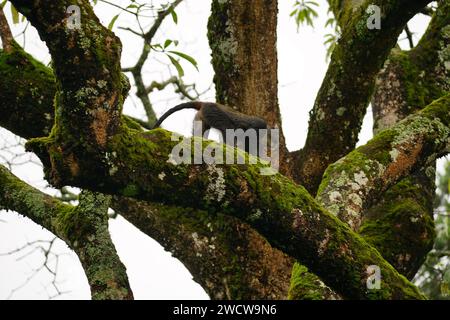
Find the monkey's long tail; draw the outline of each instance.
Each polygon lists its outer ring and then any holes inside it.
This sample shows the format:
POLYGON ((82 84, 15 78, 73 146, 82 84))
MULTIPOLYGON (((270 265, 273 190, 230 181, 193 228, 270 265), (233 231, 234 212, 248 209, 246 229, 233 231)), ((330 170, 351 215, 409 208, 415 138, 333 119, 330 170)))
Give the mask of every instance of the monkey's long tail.
POLYGON ((200 110, 202 105, 202 103, 197 101, 195 102, 189 102, 180 104, 170 109, 159 118, 152 128, 153 129, 159 127, 163 121, 169 117, 172 114, 178 111, 185 109, 193 109, 200 110))

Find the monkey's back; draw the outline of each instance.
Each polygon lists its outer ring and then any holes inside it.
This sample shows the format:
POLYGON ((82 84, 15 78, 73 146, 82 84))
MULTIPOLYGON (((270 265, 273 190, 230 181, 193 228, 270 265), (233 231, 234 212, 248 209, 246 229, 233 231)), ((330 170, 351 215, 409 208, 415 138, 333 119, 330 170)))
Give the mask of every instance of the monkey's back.
POLYGON ((246 115, 235 110, 227 106, 222 105, 214 103, 204 103, 202 110, 202 114, 205 120, 210 123, 214 123, 216 128, 221 130, 230 129, 244 129, 244 130, 252 128, 255 129, 266 129, 267 125, 265 121, 261 118, 254 116, 246 115))

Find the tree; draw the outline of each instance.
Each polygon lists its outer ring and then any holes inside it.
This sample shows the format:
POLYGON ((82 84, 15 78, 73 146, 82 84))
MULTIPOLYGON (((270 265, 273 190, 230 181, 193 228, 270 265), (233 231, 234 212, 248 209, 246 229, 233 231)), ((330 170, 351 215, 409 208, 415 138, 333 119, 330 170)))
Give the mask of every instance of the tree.
MULTIPOLYGON (((169 16, 176 20, 175 10, 179 0, 159 12, 152 28, 140 33, 146 45, 135 67, 123 69, 120 64, 121 41, 97 19, 89 1, 79 1, 75 17, 68 10, 72 2, 67 0, 35 1, 10 0, 16 9, 28 19, 46 43, 52 57, 52 69, 41 64, 23 50, 13 39, 4 20, 0 19, 3 49, 0 53, 0 96, 1 126, 28 140, 26 148, 42 160, 47 181, 57 188, 72 186, 82 188, 78 206, 68 205, 31 187, 0 165, 0 206, 28 217, 66 242, 79 257, 89 282, 93 299, 129 299, 133 297, 124 268, 117 255, 107 230, 107 208, 111 208, 160 243, 182 261, 211 298, 376 299, 421 299, 425 296, 410 282, 424 261, 434 242, 433 205, 435 160, 450 151, 449 41, 450 1, 439 1, 436 8, 426 7, 431 1, 415 0, 328 1, 341 34, 331 54, 329 67, 311 112, 307 140, 303 149, 292 152, 286 148, 283 134, 280 129, 280 173, 262 176, 259 170, 268 166, 261 161, 247 165, 197 164, 176 165, 167 157, 178 143, 163 129, 144 131, 156 120, 148 94, 156 87, 174 84, 187 98, 196 99, 181 80, 183 71, 177 56, 195 64, 190 55, 167 49, 171 42, 156 46, 150 42, 162 21, 169 16), (142 68, 151 50, 162 50, 178 70, 178 76, 163 83, 146 86, 142 77, 142 68), (408 52, 396 47, 398 37, 410 19, 422 11, 433 16, 427 31, 417 46, 408 52), (123 71, 132 75, 147 114, 147 122, 122 115, 122 107, 131 86, 123 71), (371 99, 374 111, 375 137, 365 145, 355 149, 363 117, 371 99), (369 22, 381 18, 381 29, 369 22), (379 286, 369 286, 373 279, 379 280, 379 286), (382 277, 375 279, 377 269, 382 277)), ((263 116, 271 127, 282 127, 277 95, 277 0, 259 0, 251 2, 213 0, 208 35, 212 51, 217 101, 235 106, 244 113, 263 116)), ((238 150, 220 145, 216 151, 243 154, 238 150)), ((194 150, 199 140, 192 138, 183 141, 194 150)), ((305 15, 303 7, 296 12, 309 22, 311 14, 305 15)), ((133 12, 140 7, 123 8, 133 12)))
POLYGON ((435 203, 436 226, 437 234, 433 248, 429 253, 426 260, 418 272, 415 277, 416 281, 421 289, 429 297, 433 299, 449 299, 449 285, 450 281, 449 264, 448 256, 449 252, 450 237, 449 218, 450 205, 449 200, 450 162, 446 162, 444 174, 439 177, 438 190, 435 203))

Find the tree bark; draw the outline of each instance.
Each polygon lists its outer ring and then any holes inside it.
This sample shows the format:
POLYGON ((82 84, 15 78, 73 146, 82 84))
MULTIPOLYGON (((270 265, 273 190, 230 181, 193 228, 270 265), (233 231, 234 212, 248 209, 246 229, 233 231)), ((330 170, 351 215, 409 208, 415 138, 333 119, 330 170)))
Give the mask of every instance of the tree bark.
POLYGON ((366 110, 374 89, 376 77, 405 26, 408 20, 412 17, 431 1, 426 0, 418 1, 401 0, 397 1, 381 0, 353 7, 349 1, 332 1, 332 6, 346 11, 338 14, 338 22, 342 16, 348 17, 348 21, 342 29, 342 34, 332 55, 329 67, 313 108, 309 123, 307 140, 303 149, 294 154, 295 160, 295 170, 293 174, 294 179, 314 194, 320 184, 323 173, 327 167, 354 149, 366 110), (367 21, 370 15, 366 11, 369 4, 379 6, 383 11, 383 27, 379 30, 371 30, 367 28, 367 21))
MULTIPOLYGON (((377 80, 377 87, 372 102, 374 121, 374 133, 390 127, 446 93, 450 91, 450 70, 444 66, 449 57, 445 53, 450 46, 450 36, 445 34, 450 18, 450 4, 447 0, 439 3, 437 10, 419 44, 413 49, 409 51, 403 51, 398 48, 394 49, 377 80)), ((433 213, 433 205, 435 194, 435 162, 414 172, 387 191, 378 203, 364 213, 363 220, 360 233, 381 252, 384 257, 400 272, 411 280, 424 261, 428 252, 432 248, 435 237, 433 213)))
POLYGON ((18 212, 50 231, 66 243, 77 255, 82 265, 90 285, 92 298, 97 300, 122 299, 128 300, 133 298, 133 294, 130 288, 125 268, 118 256, 109 234, 107 212, 109 201, 109 197, 89 192, 83 192, 80 198, 80 204, 77 208, 65 204, 29 186, 10 173, 7 169, 0 165, 0 208, 18 212))
MULTIPOLYGON (((71 109, 73 103, 68 97, 78 96, 69 90, 74 84, 64 80, 70 79, 70 69, 59 56, 55 61, 58 80, 58 95, 67 95, 56 101, 57 120, 52 134, 49 138, 34 139, 27 144, 43 160, 48 179, 56 185, 68 184, 141 199, 205 210, 210 214, 219 212, 242 219, 264 235, 271 244, 296 259, 300 260, 345 298, 418 298, 422 297, 415 287, 398 274, 374 249, 321 206, 303 189, 280 175, 260 177, 261 165, 233 166, 208 165, 176 166, 166 158, 177 143, 171 140, 168 132, 161 130, 144 133, 128 128, 118 117, 126 84, 111 83, 115 90, 107 92, 95 89, 106 76, 98 70, 89 70, 90 81, 85 95, 79 95, 78 109, 71 109), (379 265, 383 273, 382 290, 368 292, 365 283, 367 276, 367 265, 379 265), (70 146, 80 135, 82 140, 70 146)), ((367 180, 355 178, 374 190, 373 184, 377 184, 383 190, 396 182, 429 158, 434 158, 449 151, 449 100, 448 95, 432 104, 423 111, 379 135, 365 146, 353 152, 335 167, 345 163, 354 168, 347 171, 363 170, 360 165, 364 163, 378 167, 378 172, 364 172, 367 180), (410 156, 405 167, 396 167, 397 160, 410 156), (407 139, 411 136, 420 142, 414 145, 407 139)), ((62 24, 54 23, 64 18, 57 12, 30 9, 36 6, 35 2, 25 4, 21 1, 12 1, 37 27, 52 48, 64 35, 62 24), (48 29, 48 22, 56 29, 48 29)), ((73 47, 68 47, 63 50, 51 50, 52 55, 74 55, 82 62, 102 55, 102 48, 91 51, 84 48, 82 43, 75 42, 73 47)), ((120 78, 114 63, 109 63, 109 81, 120 78)), ((96 19, 89 27, 101 38, 109 33, 96 26, 96 19)), ((376 193, 370 197, 363 193, 363 200, 369 203, 381 195, 376 193)), ((330 179, 325 178, 324 188, 339 187, 330 179)), ((108 47, 104 53, 108 57, 115 51, 108 47)), ((184 141, 187 146, 195 145, 195 139, 184 141)), ((88 19, 91 13, 88 9, 83 11, 88 19)), ((57 7, 65 5, 65 1, 60 1, 57 7)), ((339 178, 330 169, 330 175, 339 178)), ((89 67, 96 68, 94 64, 88 63, 89 67)), ((105 64, 98 64, 97 68, 102 68, 105 64)))

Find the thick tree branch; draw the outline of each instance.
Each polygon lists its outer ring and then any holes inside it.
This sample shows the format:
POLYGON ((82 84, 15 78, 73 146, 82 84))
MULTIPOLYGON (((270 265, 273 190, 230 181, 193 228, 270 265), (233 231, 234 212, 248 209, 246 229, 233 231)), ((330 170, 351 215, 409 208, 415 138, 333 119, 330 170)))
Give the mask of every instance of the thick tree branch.
MULTIPOLYGON (((226 217, 208 217, 206 221, 212 225, 218 225, 222 228, 215 228, 214 235, 216 239, 215 250, 199 255, 189 246, 193 242, 192 233, 210 235, 211 231, 205 224, 195 223, 195 218, 204 215, 193 213, 192 218, 176 219, 179 232, 173 233, 172 223, 169 218, 178 211, 178 216, 182 216, 186 210, 134 201, 121 198, 114 200, 112 206, 117 210, 120 202, 120 214, 133 223, 146 234, 157 240, 169 250, 178 248, 175 254, 192 273, 194 277, 212 298, 231 298, 254 299, 286 299, 289 283, 289 272, 283 272, 279 270, 289 270, 292 265, 292 259, 285 256, 278 250, 271 248, 265 239, 247 225, 237 220, 226 217), (229 266, 231 260, 236 262, 235 267, 224 270, 217 261, 222 261, 229 266), (158 228, 156 232, 153 226, 156 220, 160 226, 163 220, 169 223, 165 228, 158 228), (228 291, 224 291, 223 279, 227 279, 228 291), (235 229, 223 227, 229 223, 234 223, 235 229), (179 244, 188 247, 182 254, 179 244), (228 235, 233 239, 232 244, 227 240, 228 235), (179 242, 180 237, 189 241, 179 242), (146 212, 150 213, 146 216, 142 215, 146 212), (261 259, 267 262, 262 264, 261 259), (237 246, 238 241, 241 245, 237 246)), ((48 135, 54 121, 52 104, 56 89, 55 80, 51 69, 39 63, 17 46, 14 52, 8 55, 0 52, 0 61, 5 61, 0 66, 0 111, 4 116, 0 118, 0 125, 27 139, 48 135), (35 89, 29 91, 29 84, 35 89)), ((144 127, 145 122, 129 117, 123 118, 128 127, 140 130, 139 124, 144 127)))
POLYGON ((212 9, 208 24, 208 36, 212 54, 212 62, 215 72, 214 81, 216 89, 216 97, 218 102, 234 107, 245 114, 256 115, 263 117, 271 128, 280 128, 280 157, 281 173, 288 175, 289 171, 288 151, 285 144, 278 101, 277 40, 277 25, 278 5, 276 0, 256 0, 249 3, 237 0, 227 1, 213 0, 212 9))
MULTIPOLYGON (((320 183, 322 175, 327 167, 352 150, 356 144, 364 115, 374 88, 376 76, 395 44, 406 23, 430 1, 426 0, 415 1, 405 0, 394 1, 386 0, 368 0, 354 10, 345 6, 348 13, 345 25, 342 29, 342 36, 339 40, 331 58, 331 62, 324 80, 319 92, 310 118, 307 138, 304 148, 294 155, 296 159, 293 174, 296 180, 307 187, 310 192, 315 193, 320 183), (369 29, 367 25, 370 14, 365 11, 369 5, 376 5, 382 9, 382 29, 369 29)), ((347 1, 333 1, 339 3, 339 7, 347 1)))
POLYGON ((170 207, 158 204, 153 204, 122 197, 114 197, 111 206, 115 211, 163 246, 182 262, 192 274, 195 281, 201 285, 212 299, 285 299, 287 295, 291 268, 293 261, 290 257, 271 247, 269 243, 248 225, 232 217, 220 214, 210 215, 204 211, 181 207, 170 207))
MULTIPOLYGON (((381 252, 384 257, 400 272, 411 279, 419 269, 433 245, 435 234, 435 230, 433 218, 433 205, 435 194, 435 164, 431 163, 425 167, 421 168, 389 189, 376 204, 364 212, 360 233, 381 252)), ((450 1, 441 1, 419 46, 412 50, 404 52, 398 49, 394 49, 377 80, 377 87, 372 102, 375 133, 394 124, 450 91, 450 70, 445 67, 445 61, 450 61, 450 56, 445 54, 450 46, 450 37, 445 37, 445 32, 450 20, 450 1)))
POLYGON ((433 103, 422 111, 405 119, 390 129, 381 132, 367 144, 358 148, 347 156, 330 166, 325 173, 318 195, 318 200, 331 212, 350 225, 353 229, 358 229, 361 223, 363 210, 379 199, 382 193, 395 183, 419 167, 433 161, 449 152, 450 144, 450 94, 433 103))
POLYGON ((94 152, 90 155, 100 161, 102 151, 112 134, 118 129, 123 101, 129 89, 129 84, 120 71, 121 42, 112 32, 102 25, 94 13, 89 1, 79 1, 80 16, 73 16, 67 11, 73 3, 68 0, 61 1, 39 0, 28 1, 20 0, 12 0, 13 5, 36 27, 42 40, 45 41, 51 54, 58 87, 58 91, 55 100, 56 107, 55 127, 53 133, 56 139, 61 139, 61 147, 65 149, 78 147, 80 140, 85 142, 84 147, 94 152), (71 132, 72 127, 65 124, 83 118, 83 127, 71 132), (74 25, 70 19, 77 19, 79 23, 74 25))
POLYGON ((129 286, 125 268, 118 257, 108 231, 108 220, 107 211, 109 202, 108 197, 88 192, 83 192, 80 198, 80 203, 78 207, 74 207, 64 204, 26 184, 12 174, 0 164, 0 205, 3 209, 12 210, 31 219, 36 223, 50 231, 68 244, 75 252, 79 258, 89 282, 93 299, 132 299, 133 295, 129 286))
MULTIPOLYGON (((362 254, 373 250, 336 219, 321 209, 303 189, 294 185, 287 179, 279 175, 261 177, 258 170, 261 166, 247 166, 243 168, 238 165, 219 166, 213 165, 175 165, 166 158, 176 144, 165 131, 160 129, 144 134, 123 129, 122 133, 113 138, 110 152, 115 152, 115 156, 109 159, 113 174, 102 175, 103 170, 92 171, 93 165, 86 160, 76 164, 78 168, 77 175, 73 176, 63 168, 75 164, 66 162, 48 140, 34 140, 28 146, 37 151, 46 164, 48 177, 54 174, 64 174, 51 181, 63 181, 67 184, 112 193, 118 192, 141 199, 222 212, 238 217, 252 225, 275 246, 304 263, 325 280, 327 284, 347 297, 371 297, 373 293, 367 294, 365 287, 341 288, 336 280, 354 282, 356 272, 363 273, 362 266, 368 263, 382 265, 390 280, 385 285, 389 287, 386 298, 402 294, 398 291, 403 281, 399 279, 393 269, 389 269, 379 256, 362 254), (343 240, 352 252, 348 255, 336 256, 335 250, 324 249, 323 242, 329 248, 342 245, 343 240), (49 146, 51 161, 47 160, 46 152, 42 153, 49 146), (330 278, 330 268, 334 270, 330 278)), ((353 166, 357 167, 356 182, 361 183, 362 193, 367 189, 374 190, 373 185, 393 183, 413 169, 418 157, 412 157, 411 161, 403 162, 412 153, 421 157, 432 158, 447 151, 449 130, 449 106, 447 97, 436 102, 417 115, 413 116, 392 129, 378 136, 367 145, 358 149, 349 157, 337 164, 354 161, 353 166), (358 165, 367 164, 379 171, 362 172, 358 165), (398 167, 400 160, 405 166, 398 167)), ((187 145, 193 140, 188 140, 187 145)))
POLYGON ((12 51, 8 53, 0 51, 0 115, 0 126, 5 128, 26 139, 41 136, 46 136, 49 134, 54 122, 54 115, 53 102, 56 91, 56 83, 55 78, 51 69, 45 66, 26 53, 16 43, 12 51))
MULTIPOLYGON (((120 193, 144 200, 157 201, 203 209, 213 212, 220 212, 241 218, 257 229, 275 246, 307 265, 335 290, 350 298, 420 298, 421 296, 413 286, 402 277, 372 248, 340 221, 325 211, 301 188, 279 175, 261 177, 259 173, 260 165, 247 166, 231 165, 227 166, 207 165, 175 165, 166 158, 177 143, 172 141, 169 134, 161 129, 146 133, 130 130, 123 125, 107 132, 111 134, 103 145, 97 141, 81 142, 80 147, 68 150, 61 147, 55 137, 36 139, 28 143, 28 147, 36 152, 45 164, 47 177, 55 184, 68 184, 111 193, 120 193), (374 264, 380 267, 383 275, 382 290, 368 292, 365 281, 368 276, 367 267, 374 264), (98 149, 106 151, 103 159, 89 156, 102 154, 98 149)), ((65 109, 70 101, 62 101, 63 112, 61 117, 71 121, 63 121, 61 138, 72 140, 71 133, 78 131, 82 138, 91 138, 86 133, 92 122, 76 110, 65 109)), ((429 122, 438 122, 433 118, 438 117, 447 125, 441 124, 448 131, 448 104, 443 106, 441 111, 437 102, 419 116, 425 123, 410 122, 426 129, 429 122)), ((441 151, 443 143, 427 144, 431 152, 441 151)), ((38 20, 35 24, 43 34, 45 30, 38 20)), ((66 53, 51 50, 52 56, 66 53)), ((19 7, 25 14, 29 12, 26 7, 19 7)), ((424 136, 429 139, 430 132, 426 130, 424 136)), ((189 146, 195 139, 186 141, 189 146)), ((66 70, 61 72, 63 80, 66 70)), ((53 59, 59 64, 61 59, 53 59)), ((59 65, 63 69, 69 66, 59 65)), ((95 70, 90 70, 94 76, 95 70)))

